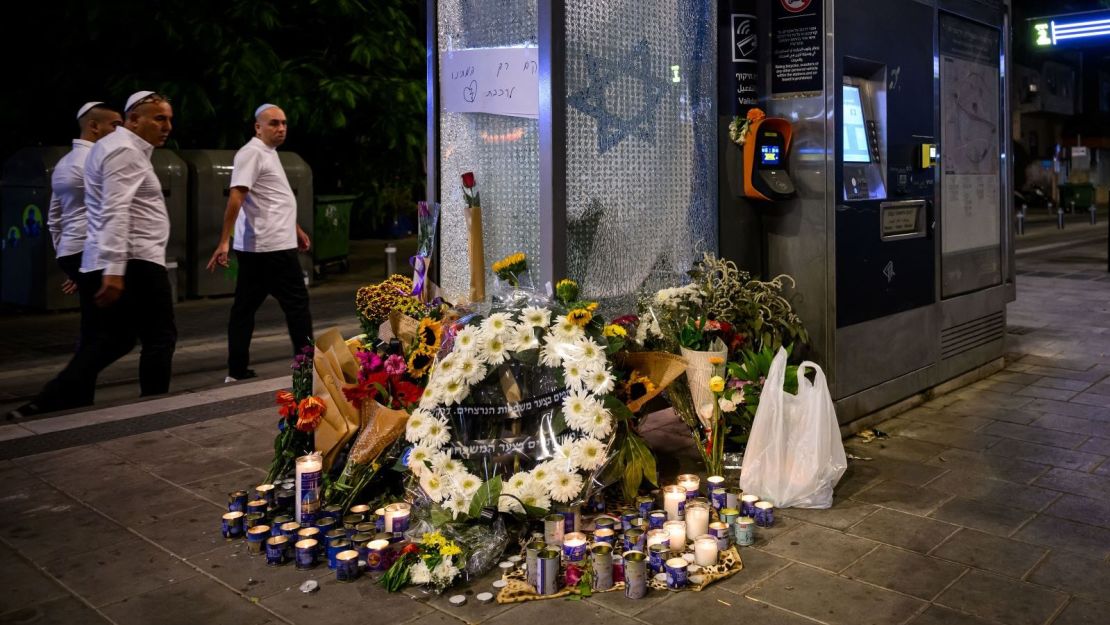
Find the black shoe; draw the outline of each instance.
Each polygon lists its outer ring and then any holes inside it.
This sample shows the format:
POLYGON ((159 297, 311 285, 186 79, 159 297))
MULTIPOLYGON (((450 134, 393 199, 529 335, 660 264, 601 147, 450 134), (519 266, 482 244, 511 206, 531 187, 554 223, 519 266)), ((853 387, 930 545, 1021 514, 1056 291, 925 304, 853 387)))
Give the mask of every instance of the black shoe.
POLYGON ((234 375, 230 374, 225 377, 225 384, 258 377, 255 371, 251 369, 247 369, 242 372, 234 375))
POLYGON ((35 402, 31 402, 11 411, 5 416, 8 421, 22 419, 37 415, 45 411, 35 402))

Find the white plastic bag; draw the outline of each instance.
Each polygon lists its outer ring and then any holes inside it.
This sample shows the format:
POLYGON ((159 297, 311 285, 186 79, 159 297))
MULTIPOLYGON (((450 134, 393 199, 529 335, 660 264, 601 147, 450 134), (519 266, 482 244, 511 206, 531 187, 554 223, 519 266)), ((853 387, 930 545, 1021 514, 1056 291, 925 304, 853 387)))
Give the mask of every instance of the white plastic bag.
POLYGON ((827 508, 832 504, 834 487, 846 469, 847 463, 834 408, 823 371, 813 362, 805 361, 798 368, 798 395, 791 395, 783 390, 788 352, 780 348, 773 361, 763 389, 744 456, 740 485, 745 493, 756 495, 780 508, 827 508), (804 374, 807 369, 815 370, 815 380, 811 384, 804 374))

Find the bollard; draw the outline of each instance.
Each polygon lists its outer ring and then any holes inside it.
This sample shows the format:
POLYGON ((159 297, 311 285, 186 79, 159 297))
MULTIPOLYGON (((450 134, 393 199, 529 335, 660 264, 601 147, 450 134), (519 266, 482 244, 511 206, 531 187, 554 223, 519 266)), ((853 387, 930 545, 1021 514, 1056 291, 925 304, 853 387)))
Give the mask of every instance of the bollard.
POLYGON ((1075 201, 1074 199, 1070 201, 1070 207, 1068 211, 1070 213, 1075 213, 1075 201))
POLYGON ((396 273, 397 266, 397 262, 396 258, 397 248, 391 245, 390 245, 385 248, 385 254, 386 278, 396 273))
POLYGON ((1064 229, 1064 210, 1062 206, 1057 209, 1057 225, 1058 229, 1064 229))
POLYGON ((1053 214, 1053 203, 1049 200, 1046 204, 1047 210, 1049 214, 1053 214))
POLYGON ((1096 209, 1095 205, 1093 204, 1089 207, 1090 225, 1097 225, 1096 209))
POLYGON ((1024 226, 1025 212, 1021 211, 1017 213, 1017 235, 1024 235, 1024 226))

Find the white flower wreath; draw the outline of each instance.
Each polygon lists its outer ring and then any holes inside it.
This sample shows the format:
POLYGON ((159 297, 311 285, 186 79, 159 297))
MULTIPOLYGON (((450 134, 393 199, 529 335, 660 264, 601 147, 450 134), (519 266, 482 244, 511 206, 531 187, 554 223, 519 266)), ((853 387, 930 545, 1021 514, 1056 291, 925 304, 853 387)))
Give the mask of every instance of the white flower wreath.
POLYGON ((604 347, 585 334, 584 330, 564 315, 551 320, 551 309, 529 306, 521 311, 492 313, 478 325, 468 326, 456 333, 452 352, 435 363, 419 406, 407 422, 406 439, 414 445, 407 462, 427 497, 457 517, 470 511, 471 501, 483 482, 450 453, 451 427, 447 418, 437 413, 466 399, 474 386, 515 353, 537 348, 541 366, 561 367, 567 390, 561 406, 568 429, 576 433, 556 443, 555 456, 526 471, 518 472, 502 482, 501 494, 514 497, 500 497, 497 504, 502 511, 522 511, 521 505, 548 510, 553 502, 572 503, 582 492, 587 478, 607 461, 608 439, 613 432, 613 414, 603 406, 605 397, 613 388, 614 382, 604 347))

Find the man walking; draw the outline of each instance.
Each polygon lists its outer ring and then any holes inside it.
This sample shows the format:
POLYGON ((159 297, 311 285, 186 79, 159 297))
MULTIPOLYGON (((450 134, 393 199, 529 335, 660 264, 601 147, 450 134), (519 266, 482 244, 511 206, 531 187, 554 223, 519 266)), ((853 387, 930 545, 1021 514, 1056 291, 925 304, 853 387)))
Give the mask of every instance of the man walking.
MULTIPOLYGON (((78 293, 80 316, 78 347, 95 339, 98 312, 93 301, 93 296, 97 286, 78 287, 83 282, 80 272, 84 244, 87 237, 87 220, 84 176, 86 160, 93 145, 121 125, 121 115, 103 102, 95 101, 82 105, 76 115, 81 136, 72 142, 72 149, 56 163, 51 178, 51 197, 47 218, 47 224, 55 251, 57 263, 67 277, 61 287, 66 294, 78 293)), ((56 377, 45 386, 36 399, 9 413, 7 419, 30 417, 43 411, 92 404, 95 382, 85 387, 71 387, 69 397, 60 397, 57 392, 60 383, 56 377)))
POLYGON ((211 272, 218 266, 227 267, 230 242, 234 230, 234 247, 238 263, 238 278, 228 328, 228 372, 225 383, 255 377, 254 371, 249 368, 249 352, 257 310, 268 296, 274 296, 283 310, 295 355, 311 343, 313 334, 309 300, 297 254, 309 250, 310 239, 296 222, 296 201, 276 149, 286 140, 287 122, 284 112, 274 104, 263 104, 255 110, 255 136, 237 152, 234 159, 229 196, 219 243, 207 266, 211 272))

